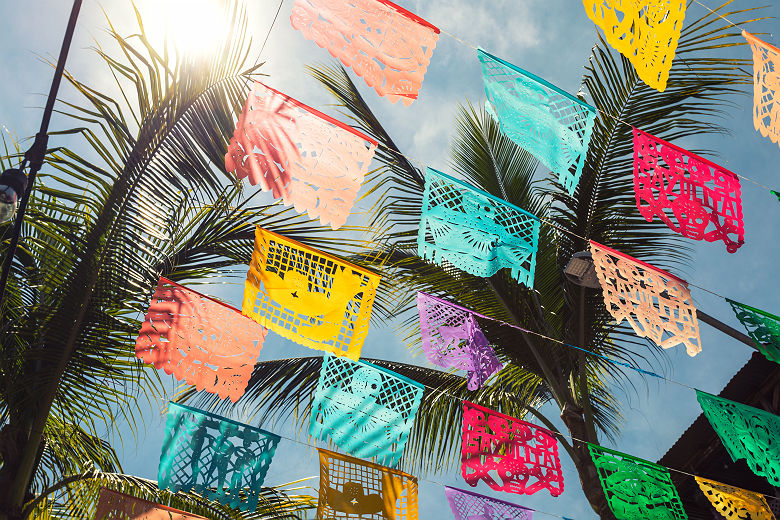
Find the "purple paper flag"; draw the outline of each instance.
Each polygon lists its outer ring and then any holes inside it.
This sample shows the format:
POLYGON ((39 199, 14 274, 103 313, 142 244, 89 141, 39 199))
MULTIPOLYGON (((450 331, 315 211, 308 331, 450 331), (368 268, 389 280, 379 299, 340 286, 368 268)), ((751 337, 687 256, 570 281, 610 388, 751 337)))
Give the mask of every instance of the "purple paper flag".
POLYGON ((446 368, 455 368, 468 370, 468 390, 478 390, 489 377, 501 370, 503 366, 499 361, 476 320, 472 311, 422 292, 418 292, 417 299, 423 348, 429 360, 436 365, 446 368))
POLYGON ((445 486, 445 492, 454 516, 456 520, 532 520, 533 510, 511 503, 456 488, 445 486))

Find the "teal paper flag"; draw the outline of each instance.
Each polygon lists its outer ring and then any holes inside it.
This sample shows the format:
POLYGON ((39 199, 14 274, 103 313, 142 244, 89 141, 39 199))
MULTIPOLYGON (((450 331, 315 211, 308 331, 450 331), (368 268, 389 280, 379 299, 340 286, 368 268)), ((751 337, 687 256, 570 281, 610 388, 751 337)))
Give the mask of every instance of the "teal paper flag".
POLYGON ((727 299, 739 320, 746 329, 749 335, 754 341, 758 350, 768 359, 780 364, 780 317, 772 314, 729 299, 727 299))

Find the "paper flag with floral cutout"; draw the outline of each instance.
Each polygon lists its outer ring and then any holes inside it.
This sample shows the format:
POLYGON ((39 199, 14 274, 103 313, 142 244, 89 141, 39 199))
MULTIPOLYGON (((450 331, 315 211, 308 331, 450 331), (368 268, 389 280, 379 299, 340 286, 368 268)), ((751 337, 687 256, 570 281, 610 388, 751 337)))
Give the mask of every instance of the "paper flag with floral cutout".
POLYGON ((281 437, 269 432, 200 410, 176 403, 169 403, 165 434, 158 472, 158 486, 162 489, 168 489, 175 493, 181 490, 192 491, 210 500, 216 500, 226 505, 246 511, 255 511, 260 497, 262 485, 281 437))
POLYGON ((622 453, 588 443, 588 448, 610 508, 618 520, 637 520, 651 518, 657 520, 686 520, 687 516, 668 470, 651 462, 622 453))
POLYGON ((136 342, 136 357, 197 388, 218 395, 221 399, 230 398, 234 403, 243 395, 254 367, 267 332, 264 328, 242 314, 234 308, 169 280, 161 276, 136 342))
POLYGON ((537 217, 509 203, 457 180, 432 168, 427 168, 421 218, 417 240, 418 254, 425 259, 441 264, 448 263, 475 276, 490 277, 503 268, 510 268, 512 277, 529 287, 533 287, 539 236, 540 222, 537 217))
POLYGON ((320 468, 320 483, 317 518, 328 519, 393 520, 418 520, 418 487, 416 478, 403 472, 323 449, 318 448, 320 468))
POLYGON ((780 317, 772 314, 729 299, 727 299, 739 320, 746 329, 749 335, 755 343, 757 349, 769 360, 780 364, 780 317))
POLYGON ((242 308, 244 313, 275 333, 308 347, 358 360, 369 326, 369 321, 380 276, 360 267, 257 226, 255 236, 255 247, 246 280, 242 308))
POLYGON ((563 492, 564 482, 558 451, 558 442, 554 434, 546 429, 472 403, 463 401, 463 426, 461 464, 461 472, 465 481, 474 488, 481 480, 494 490, 530 495, 546 488, 552 496, 558 496, 563 492))
POLYGON ((775 520, 773 515, 763 495, 696 476, 695 479, 703 493, 718 512, 724 517, 730 520, 744 520, 748 518, 752 520, 775 520))
POLYGON ((98 502, 93 520, 206 520, 205 517, 182 511, 105 488, 101 488, 98 502))
POLYGON ((728 170, 694 154, 635 128, 633 132, 634 156, 634 183, 637 206, 643 217, 650 223, 657 216, 674 231, 688 238, 710 242, 723 240, 729 253, 734 253, 744 242, 744 232, 741 188, 738 176, 728 170))
POLYGON ((548 168, 559 177, 559 181, 569 195, 573 195, 580 178, 596 118, 596 109, 546 81, 518 67, 480 49, 477 54, 482 65, 483 79, 487 100, 486 109, 501 127, 502 132, 520 146, 535 156, 548 168))
POLYGON ((619 324, 625 319, 638 336, 648 338, 661 347, 665 349, 681 344, 685 346, 689 356, 694 356, 701 351, 698 323, 696 311, 687 283, 671 274, 634 258, 592 241, 590 247, 596 271, 602 289, 606 308, 619 324))
POLYGON ((355 361, 326 354, 323 359, 323 363, 311 410, 310 435, 321 440, 329 437, 334 444, 350 454, 362 458, 376 457, 379 463, 388 466, 395 466, 401 457, 424 391, 424 386, 399 374, 364 361, 355 361))
POLYGON ((238 122, 225 157, 226 171, 235 173, 238 179, 248 178, 252 185, 259 185, 265 191, 272 191, 274 198, 281 198, 286 205, 293 205, 299 213, 307 212, 312 219, 319 218, 321 222, 337 229, 345 224, 375 152, 377 142, 358 131, 259 82, 255 82, 238 122))
POLYGON ((754 68, 754 126, 761 135, 780 145, 780 49, 765 42, 751 34, 743 31, 743 35, 750 44, 753 50, 754 68))
POLYGON ((445 493, 453 513, 455 520, 533 520, 533 510, 511 503, 461 489, 445 486, 445 493))
POLYGON ((607 42, 631 62, 641 80, 651 87, 661 92, 665 90, 683 26, 687 4, 686 0, 633 0, 629 2, 622 0, 583 0, 587 15, 604 33, 607 42))
POLYGON ((757 475, 765 477, 773 486, 780 487, 780 417, 763 410, 732 401, 697 390, 697 398, 705 415, 720 439, 733 461, 745 459, 751 470, 757 475))
POLYGON ((393 103, 400 99, 407 107, 416 99, 439 36, 439 29, 414 14, 387 0, 295 0, 291 16, 292 27, 301 31, 305 37, 328 51, 365 80, 367 85, 393 103))
POLYGON ((502 366, 476 320, 474 313, 462 307, 419 291, 417 301, 423 349, 431 362, 440 367, 462 369, 468 372, 468 390, 478 390, 494 374, 501 370, 502 366))

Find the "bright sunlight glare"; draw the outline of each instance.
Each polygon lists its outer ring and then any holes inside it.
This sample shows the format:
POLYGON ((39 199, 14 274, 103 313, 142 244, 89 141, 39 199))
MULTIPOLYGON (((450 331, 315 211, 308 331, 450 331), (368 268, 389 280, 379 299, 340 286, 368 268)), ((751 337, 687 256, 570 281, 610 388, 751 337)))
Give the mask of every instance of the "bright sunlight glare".
POLYGON ((216 0, 162 0, 166 30, 169 42, 182 52, 193 55, 200 54, 218 45, 223 32, 221 24, 224 19, 222 9, 216 0))

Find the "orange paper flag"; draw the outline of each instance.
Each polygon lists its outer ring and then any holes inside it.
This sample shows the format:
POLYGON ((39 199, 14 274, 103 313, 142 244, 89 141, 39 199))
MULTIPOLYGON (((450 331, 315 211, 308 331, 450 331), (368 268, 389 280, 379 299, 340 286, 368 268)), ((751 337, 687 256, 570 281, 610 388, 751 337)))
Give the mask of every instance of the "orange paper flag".
POLYGON ((751 45, 753 51, 754 65, 754 126, 763 136, 780 145, 780 99, 778 95, 780 91, 780 49, 760 40, 751 34, 743 31, 743 35, 751 45))

